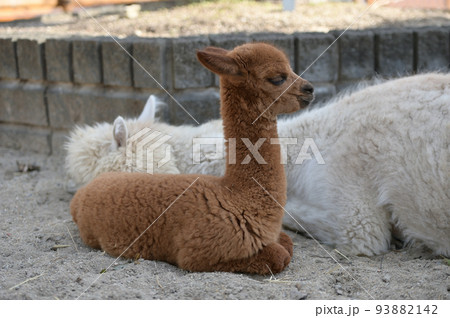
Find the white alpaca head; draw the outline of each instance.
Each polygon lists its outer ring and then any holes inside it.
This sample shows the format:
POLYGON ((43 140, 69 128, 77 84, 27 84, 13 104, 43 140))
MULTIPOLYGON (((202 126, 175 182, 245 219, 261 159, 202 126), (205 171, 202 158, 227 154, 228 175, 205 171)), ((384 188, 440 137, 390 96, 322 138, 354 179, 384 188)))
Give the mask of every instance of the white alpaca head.
MULTIPOLYGON (((93 126, 77 126, 71 132, 65 146, 67 153, 65 165, 68 179, 66 187, 69 192, 74 192, 80 187, 86 184, 103 172, 114 171, 124 171, 128 170, 126 166, 126 150, 128 137, 131 136, 143 128, 151 126, 155 121, 155 115, 157 108, 164 104, 151 94, 139 118, 135 119, 125 119, 118 115, 113 124, 107 123, 100 123, 93 126)), ((166 169, 170 170, 170 165, 160 169, 162 173, 166 169)))

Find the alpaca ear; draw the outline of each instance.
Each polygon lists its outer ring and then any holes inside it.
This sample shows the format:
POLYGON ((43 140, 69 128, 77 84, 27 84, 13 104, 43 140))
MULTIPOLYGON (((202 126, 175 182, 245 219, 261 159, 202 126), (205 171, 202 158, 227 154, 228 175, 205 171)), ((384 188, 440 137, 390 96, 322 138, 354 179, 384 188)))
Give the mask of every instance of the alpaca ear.
POLYGON ((208 69, 213 72, 219 75, 240 75, 238 64, 232 58, 226 55, 229 51, 219 48, 209 47, 197 52, 197 57, 201 64, 208 69))
POLYGON ((157 104, 157 100, 155 96, 154 95, 150 95, 144 107, 144 108, 137 121, 154 121, 155 117, 156 110, 157 104))
POLYGON ((113 145, 115 149, 120 148, 118 147, 126 146, 126 142, 128 137, 128 130, 126 124, 124 120, 121 116, 118 116, 114 122, 113 129, 113 145))
POLYGON ((203 51, 225 55, 228 55, 226 54, 230 52, 229 51, 225 49, 217 47, 206 47, 203 51))

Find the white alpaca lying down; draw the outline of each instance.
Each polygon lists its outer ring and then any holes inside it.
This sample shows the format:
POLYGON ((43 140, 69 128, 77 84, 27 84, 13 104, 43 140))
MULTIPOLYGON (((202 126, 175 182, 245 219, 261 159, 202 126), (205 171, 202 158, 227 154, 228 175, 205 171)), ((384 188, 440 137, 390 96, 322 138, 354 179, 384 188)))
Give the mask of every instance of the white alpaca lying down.
MULTIPOLYGON (((139 171, 136 166, 143 168, 142 158, 136 156, 136 147, 129 148, 137 161, 127 161, 127 140, 138 132, 145 128, 150 127, 152 131, 161 132, 173 137, 160 147, 156 148, 153 161, 157 163, 166 156, 166 150, 170 149, 170 161, 159 167, 157 164, 153 165, 153 173, 166 173, 170 174, 189 173, 211 174, 218 175, 224 171, 224 159, 209 161, 204 160, 198 165, 193 165, 192 154, 192 139, 198 137, 218 137, 223 139, 223 131, 220 120, 212 121, 196 127, 188 126, 173 126, 155 121, 155 112, 161 103, 152 94, 147 102, 141 115, 136 119, 124 119, 119 115, 113 124, 107 123, 100 123, 93 126, 78 126, 73 129, 65 146, 67 151, 66 164, 68 181, 67 190, 72 193, 82 186, 87 184, 100 174, 109 171, 139 171)), ((207 148, 202 147, 202 152, 207 148)), ((133 146, 128 143, 128 147, 133 146)))
MULTIPOLYGON (((121 115, 116 119, 113 125, 106 123, 97 124, 93 126, 76 127, 70 132, 69 140, 65 146, 67 151, 66 164, 68 178, 67 187, 68 192, 74 192, 80 187, 88 183, 101 173, 111 171, 134 171, 133 166, 127 165, 126 154, 126 143, 128 136, 132 136, 139 131, 154 124, 155 112, 160 103, 154 96, 150 96, 140 117, 136 119, 128 119, 126 125, 121 115)), ((162 173, 179 174, 180 172, 175 161, 170 160, 165 166, 155 168, 155 172, 162 173)), ((155 161, 159 160, 165 156, 167 147, 159 147, 155 152, 155 161)))
MULTIPOLYGON (((279 120, 279 138, 288 137, 286 170, 288 186, 288 199, 283 224, 289 228, 308 233, 324 243, 334 245, 345 253, 372 255, 388 251, 391 239, 391 230, 394 225, 400 230, 405 241, 421 241, 437 254, 450 255, 450 75, 436 74, 425 74, 390 81, 369 87, 333 101, 321 108, 315 109, 290 119, 279 120), (311 146, 317 145, 320 154, 302 157, 306 148, 301 149, 305 140, 312 141, 311 146), (322 158, 326 164, 319 164, 322 158)), ((202 147, 202 157, 211 158, 193 165, 192 139, 198 137, 222 137, 221 121, 217 120, 196 127, 186 126, 176 127, 154 121, 154 111, 148 112, 149 105, 138 120, 116 119, 114 130, 111 124, 101 124, 94 127, 76 128, 68 142, 67 171, 77 186, 87 183, 101 172, 128 169, 125 164, 125 147, 127 134, 120 133, 127 130, 130 135, 145 126, 173 136, 167 143, 171 146, 172 161, 154 171, 162 173, 200 173, 221 175, 224 168, 224 159, 211 159, 215 147, 202 147)))

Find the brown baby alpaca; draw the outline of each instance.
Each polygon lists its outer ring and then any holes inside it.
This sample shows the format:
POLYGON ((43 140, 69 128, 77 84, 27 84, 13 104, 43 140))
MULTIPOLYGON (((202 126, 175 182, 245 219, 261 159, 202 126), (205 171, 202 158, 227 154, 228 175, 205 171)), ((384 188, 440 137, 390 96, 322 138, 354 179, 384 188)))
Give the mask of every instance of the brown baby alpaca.
POLYGON ((165 261, 190 271, 225 271, 264 274, 280 272, 287 266, 292 255, 292 241, 286 234, 281 232, 281 224, 286 196, 286 184, 284 168, 281 163, 279 144, 269 142, 277 137, 276 116, 281 113, 289 113, 307 106, 313 97, 313 89, 310 84, 293 73, 286 57, 281 51, 267 44, 255 43, 240 46, 231 51, 210 47, 196 53, 198 59, 207 68, 220 76, 221 110, 226 140, 235 140, 235 147, 226 150, 236 149, 236 154, 227 155, 226 173, 223 177, 203 175, 155 175, 119 172, 102 174, 76 193, 71 203, 71 213, 79 228, 81 237, 86 244, 94 248, 102 249, 111 255, 132 258, 139 256, 148 259, 165 261), (244 142, 251 142, 254 146, 260 138, 266 138, 258 150, 266 164, 258 163, 244 142))

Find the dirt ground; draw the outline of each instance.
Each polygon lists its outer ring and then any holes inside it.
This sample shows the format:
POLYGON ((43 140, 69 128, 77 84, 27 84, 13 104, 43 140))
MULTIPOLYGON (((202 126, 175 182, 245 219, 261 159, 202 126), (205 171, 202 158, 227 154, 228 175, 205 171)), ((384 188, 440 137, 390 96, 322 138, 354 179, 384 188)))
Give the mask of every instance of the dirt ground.
POLYGON ((450 267, 442 257, 433 257, 425 250, 419 247, 412 247, 373 257, 350 257, 346 259, 330 247, 321 246, 314 241, 293 232, 288 232, 295 244, 292 262, 285 271, 273 277, 226 273, 190 273, 163 262, 142 260, 131 261, 115 259, 101 252, 87 247, 82 243, 76 226, 70 217, 69 204, 72 196, 64 190, 65 181, 62 157, 19 152, 0 147, 0 264, 0 299, 114 299, 365 299, 450 299, 450 267), (18 172, 17 162, 40 167, 40 171, 18 172), (336 259, 341 265, 337 264, 328 254, 336 259))
POLYGON ((110 34, 120 38, 131 37, 171 37, 227 33, 279 32, 287 33, 315 31, 320 32, 346 28, 357 29, 403 27, 450 26, 450 11, 438 10, 406 9, 381 6, 376 3, 370 8, 365 4, 342 3, 328 3, 306 4, 304 0, 297 0, 295 12, 284 12, 280 1, 252 1, 221 0, 193 3, 167 8, 156 8, 157 4, 145 4, 137 16, 127 15, 124 6, 111 6, 88 9, 89 14, 78 8, 73 13, 63 14, 59 13, 45 16, 31 21, 0 24, 0 37, 49 37, 72 36, 107 36, 106 29, 110 34))

